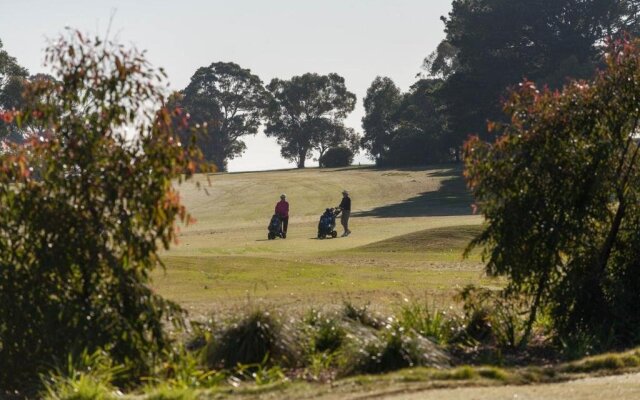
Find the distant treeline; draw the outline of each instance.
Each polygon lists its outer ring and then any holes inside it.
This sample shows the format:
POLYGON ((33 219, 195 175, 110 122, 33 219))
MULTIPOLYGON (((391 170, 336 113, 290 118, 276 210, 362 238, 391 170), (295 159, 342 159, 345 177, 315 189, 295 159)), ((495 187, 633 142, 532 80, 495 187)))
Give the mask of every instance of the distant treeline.
MULTIPOLYGON (((196 71, 187 87, 171 96, 168 103, 189 112, 191 122, 200 128, 196 139, 206 158, 222 170, 226 170, 228 160, 241 155, 246 147, 242 137, 257 133, 262 124, 267 136, 276 138, 281 148, 281 155, 303 169, 307 159, 315 157, 321 166, 349 165, 357 151, 363 149, 379 166, 398 166, 460 161, 463 141, 472 133, 488 140, 487 120, 501 122, 503 99, 509 88, 526 78, 543 87, 559 88, 569 79, 592 78, 601 63, 604 45, 607 39, 639 33, 640 0, 454 0, 450 14, 443 18, 446 36, 434 52, 424 59, 423 72, 408 92, 403 93, 389 77, 378 77, 372 82, 364 100, 365 115, 362 121, 362 135, 344 125, 345 117, 355 109, 356 96, 346 88, 344 78, 336 74, 323 75, 308 73, 287 80, 273 79, 267 86, 251 71, 231 62, 215 62, 196 71)), ((21 80, 29 79, 28 72, 3 50, 0 41, 0 109, 20 108, 21 80)), ((0 136, 21 136, 0 121, 0 136)), ((183 140, 190 140, 194 133, 184 130, 183 140)))
POLYGON ((591 79, 601 64, 606 40, 628 34, 633 36, 639 32, 640 0, 454 0, 449 16, 443 18, 446 36, 434 52, 425 58, 423 66, 425 73, 407 93, 401 93, 391 79, 378 77, 372 84, 364 101, 366 115, 363 120, 364 136, 360 143, 379 165, 395 166, 460 160, 462 145, 469 135, 478 135, 483 139, 492 139, 487 127, 487 120, 501 122, 504 118, 502 107, 509 89, 525 79, 535 82, 540 87, 559 88, 570 79, 591 79))

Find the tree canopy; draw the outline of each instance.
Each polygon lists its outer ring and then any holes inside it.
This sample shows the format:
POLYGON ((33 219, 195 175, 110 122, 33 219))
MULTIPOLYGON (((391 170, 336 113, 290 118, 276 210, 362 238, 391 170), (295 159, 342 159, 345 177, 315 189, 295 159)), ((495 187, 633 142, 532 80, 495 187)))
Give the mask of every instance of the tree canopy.
POLYGON ((554 326, 564 341, 574 338, 595 338, 596 343, 625 344, 637 343, 640 321, 637 309, 640 299, 640 150, 637 139, 640 117, 638 102, 640 95, 640 48, 637 43, 622 41, 609 46, 605 56, 606 69, 592 82, 577 81, 568 85, 560 92, 537 88, 533 82, 525 81, 511 94, 504 107, 509 123, 492 125, 501 135, 493 145, 474 137, 466 146, 466 176, 487 225, 473 244, 484 246, 488 273, 509 277, 508 290, 516 294, 524 294, 534 299, 529 328, 540 308, 550 309, 554 326))
MULTIPOLYGON (((0 110, 9 110, 20 107, 24 81, 28 75, 28 71, 17 63, 16 59, 8 54, 3 48, 3 44, 0 39, 0 110)), ((10 125, 0 119, 0 139, 5 136, 11 133, 10 125)))
POLYGON ((459 146, 469 134, 479 134, 485 138, 489 137, 485 122, 502 118, 501 101, 507 94, 507 89, 525 78, 534 82, 540 87, 547 85, 552 88, 559 88, 570 78, 592 78, 600 61, 602 44, 606 37, 634 27, 638 14, 637 1, 604 0, 454 0, 451 13, 444 20, 446 37, 433 54, 425 60, 425 66, 430 74, 444 78, 444 83, 438 93, 446 107, 452 134, 456 136, 455 141, 459 146))
POLYGON ((346 141, 352 141, 353 132, 344 126, 344 119, 355 108, 356 96, 347 90, 344 79, 337 74, 320 75, 313 73, 308 73, 300 76, 295 76, 289 80, 273 79, 267 87, 272 97, 266 115, 267 120, 265 134, 276 138, 281 147, 281 155, 285 158, 295 162, 299 168, 304 168, 306 160, 311 157, 314 150, 320 151, 321 157, 328 148, 339 145, 346 141))
POLYGON ((362 125, 364 132, 361 142, 362 146, 369 154, 377 162, 383 158, 389 150, 390 144, 396 128, 397 122, 397 115, 402 99, 402 95, 400 90, 390 77, 376 77, 367 91, 364 102, 365 115, 362 120, 362 125))
POLYGON ((364 100, 365 114, 361 123, 365 132, 360 143, 379 166, 417 165, 451 160, 451 153, 448 147, 446 131, 446 119, 436 92, 441 85, 441 81, 437 79, 421 79, 414 84, 407 93, 402 93, 390 78, 377 77, 372 83, 364 100))
MULTIPOLYGON (((245 143, 240 139, 244 136, 256 134, 259 128, 261 115, 268 102, 268 95, 259 77, 251 73, 250 69, 245 69, 234 63, 216 62, 207 67, 199 68, 192 77, 189 85, 174 97, 173 104, 183 107, 190 115, 192 123, 201 124, 203 133, 197 136, 197 142, 207 160, 213 162, 218 169, 225 171, 227 167, 227 161, 243 153, 246 147, 245 143)), ((182 135, 185 141, 189 139, 192 133, 186 130, 182 135)))

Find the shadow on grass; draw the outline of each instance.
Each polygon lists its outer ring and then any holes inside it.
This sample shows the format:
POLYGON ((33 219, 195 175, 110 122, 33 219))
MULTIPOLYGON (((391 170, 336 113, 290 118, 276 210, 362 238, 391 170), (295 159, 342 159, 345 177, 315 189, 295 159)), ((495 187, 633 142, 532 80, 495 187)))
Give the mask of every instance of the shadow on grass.
POLYGON ((377 207, 371 210, 358 212, 354 212, 352 216, 357 217, 395 218, 402 217, 447 216, 472 215, 472 210, 471 206, 473 199, 467 188, 463 177, 461 168, 457 167, 449 169, 431 172, 427 172, 429 177, 439 177, 444 178, 439 189, 435 191, 424 192, 417 196, 402 201, 398 203, 377 207))

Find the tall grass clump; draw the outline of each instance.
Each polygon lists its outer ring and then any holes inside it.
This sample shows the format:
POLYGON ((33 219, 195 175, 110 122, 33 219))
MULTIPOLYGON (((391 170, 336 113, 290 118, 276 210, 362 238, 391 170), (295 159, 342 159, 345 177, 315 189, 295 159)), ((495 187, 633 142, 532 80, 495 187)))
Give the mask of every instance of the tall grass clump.
POLYGON ((315 353, 321 353, 326 352, 331 353, 337 351, 344 343, 347 336, 347 332, 338 319, 332 316, 325 315, 318 311, 311 309, 307 315, 304 321, 309 328, 309 342, 310 350, 315 353))
POLYGON ((204 350, 205 363, 210 368, 221 368, 230 370, 242 365, 280 365, 287 366, 296 364, 298 360, 297 351, 292 337, 293 333, 290 329, 286 329, 283 325, 273 314, 263 310, 254 310, 233 323, 228 327, 219 332, 213 334, 204 350))
POLYGON ((367 305, 361 306, 359 307, 348 301, 345 301, 343 306, 342 313, 345 318, 352 321, 360 323, 364 326, 369 327, 375 329, 379 329, 384 326, 384 323, 372 313, 369 309, 367 305))
POLYGON ((530 334, 528 326, 528 321, 530 302, 526 297, 513 295, 504 291, 497 291, 476 287, 471 285, 464 288, 458 295, 458 299, 462 301, 466 324, 458 339, 476 341, 494 344, 502 348, 518 349, 525 345, 529 338, 530 334))
POLYGON ((103 400, 114 399, 121 394, 113 383, 124 377, 127 371, 123 365, 115 365, 105 352, 97 352, 90 354, 85 351, 76 357, 69 356, 63 368, 55 368, 47 374, 42 376, 43 389, 39 396, 46 400, 103 400))
POLYGON ((202 351, 190 351, 184 346, 180 345, 172 351, 165 354, 164 361, 151 377, 146 379, 148 388, 152 388, 156 385, 161 385, 166 388, 183 389, 210 388, 222 384, 226 378, 226 374, 222 371, 211 369, 203 364, 201 355, 202 351))
POLYGON ((416 302, 407 302, 400 307, 398 318, 398 324, 406 330, 412 330, 440 345, 445 345, 458 335, 462 328, 462 322, 460 318, 454 314, 438 309, 434 306, 430 306, 416 302))
POLYGON ((370 373, 374 374, 387 372, 417 366, 445 367, 450 365, 450 357, 440 348, 436 344, 412 330, 406 330, 398 321, 390 317, 384 327, 377 331, 374 339, 364 339, 354 338, 356 343, 353 343, 345 365, 344 374, 370 373))

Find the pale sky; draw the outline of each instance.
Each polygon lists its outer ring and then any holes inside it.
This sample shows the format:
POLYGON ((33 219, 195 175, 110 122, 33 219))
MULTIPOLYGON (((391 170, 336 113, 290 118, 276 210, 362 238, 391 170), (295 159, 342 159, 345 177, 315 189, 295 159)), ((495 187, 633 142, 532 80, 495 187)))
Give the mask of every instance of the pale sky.
MULTIPOLYGON (((344 77, 348 89, 359 97, 356 109, 347 120, 347 124, 361 133, 362 101, 371 82, 378 75, 391 77, 402 90, 407 90, 421 70, 422 59, 434 50, 444 35, 440 16, 447 15, 451 8, 451 0, 184 0, 177 1, 153 0, 19 0, 0 0, 0 37, 6 50, 33 74, 46 71, 42 66, 43 52, 47 38, 54 38, 68 26, 89 33, 106 33, 110 18, 114 14, 110 36, 125 44, 132 44, 148 51, 147 55, 152 64, 164 67, 168 74, 171 88, 178 90, 184 88, 197 68, 219 61, 233 61, 259 75, 265 84, 275 77, 285 79, 308 72, 325 73, 335 72, 344 77)), ((230 171, 260 170, 293 167, 280 157, 278 144, 261 134, 246 138, 248 149, 242 156, 228 163, 230 171)), ((359 155, 355 162, 370 163, 366 157, 359 155)))

